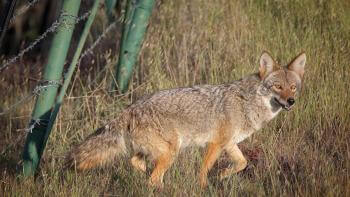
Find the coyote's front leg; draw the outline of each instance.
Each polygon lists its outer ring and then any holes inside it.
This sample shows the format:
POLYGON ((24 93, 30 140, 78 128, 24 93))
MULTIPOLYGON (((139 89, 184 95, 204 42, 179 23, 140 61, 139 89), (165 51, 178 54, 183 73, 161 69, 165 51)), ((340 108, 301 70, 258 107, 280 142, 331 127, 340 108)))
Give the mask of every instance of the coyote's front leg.
POLYGON ((144 156, 145 157, 142 153, 138 153, 132 157, 130 161, 132 165, 134 168, 139 170, 143 172, 146 172, 146 164, 144 156))
POLYGON ((234 166, 224 169, 220 174, 220 180, 221 180, 229 176, 234 173, 236 173, 245 169, 247 165, 247 160, 246 160, 238 146, 232 141, 227 144, 224 149, 228 154, 230 158, 234 163, 234 166))
POLYGON ((221 155, 222 149, 221 145, 217 143, 209 143, 206 154, 205 154, 202 167, 200 171, 199 179, 201 188, 205 188, 207 186, 208 182, 208 180, 207 175, 210 170, 216 161, 219 156, 221 155))

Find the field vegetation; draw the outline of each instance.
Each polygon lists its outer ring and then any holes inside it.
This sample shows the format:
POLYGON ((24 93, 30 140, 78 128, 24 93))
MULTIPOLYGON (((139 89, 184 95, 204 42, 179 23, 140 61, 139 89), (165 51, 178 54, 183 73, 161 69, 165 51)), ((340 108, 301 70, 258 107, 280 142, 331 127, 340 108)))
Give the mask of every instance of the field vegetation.
MULTIPOLYGON (((152 16, 129 92, 123 95, 109 92, 110 84, 113 79, 112 71, 118 55, 112 50, 106 50, 96 54, 97 60, 85 61, 75 75, 47 145, 36 180, 26 179, 21 176, 21 155, 32 108, 35 100, 26 101, 10 113, 0 116, 0 196, 207 196, 350 196, 350 17, 350 1, 344 0, 335 1, 309 0, 301 1, 283 0, 213 0, 209 1, 197 0, 170 0, 158 2, 152 16), (123 108, 143 95, 162 89, 195 85, 228 83, 258 70, 259 55, 265 50, 269 51, 281 65, 285 65, 300 52, 305 51, 307 55, 305 81, 301 97, 296 102, 295 108, 289 112, 283 112, 265 128, 240 144, 242 149, 248 160, 248 167, 243 171, 221 182, 217 179, 218 170, 229 163, 225 157, 220 159, 210 175, 210 186, 205 190, 201 190, 198 183, 198 173, 202 158, 203 149, 189 150, 181 154, 164 178, 165 185, 162 191, 155 190, 147 186, 148 175, 133 170, 127 160, 121 160, 110 167, 82 173, 62 169, 65 155, 73 145, 80 142, 95 130, 114 118, 123 108)), ((0 110, 5 109, 30 93, 41 76, 42 62, 34 61, 11 66, 12 68, 0 74, 1 103, 0 110)), ((95 32, 102 31, 104 18, 100 16, 95 25, 95 32)))

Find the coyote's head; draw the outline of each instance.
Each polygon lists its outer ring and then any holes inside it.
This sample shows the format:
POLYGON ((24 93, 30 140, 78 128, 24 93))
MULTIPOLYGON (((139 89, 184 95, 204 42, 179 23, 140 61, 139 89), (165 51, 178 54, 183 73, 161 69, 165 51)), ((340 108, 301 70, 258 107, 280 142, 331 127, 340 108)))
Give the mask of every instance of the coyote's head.
POLYGON ((306 62, 306 57, 305 53, 302 53, 296 57, 286 66, 283 67, 279 66, 267 52, 264 52, 261 56, 260 61, 259 76, 262 81, 264 91, 265 95, 268 95, 270 100, 271 105, 277 109, 281 107, 286 110, 290 110, 295 102, 296 97, 300 91, 302 84, 304 71, 304 67, 306 62))

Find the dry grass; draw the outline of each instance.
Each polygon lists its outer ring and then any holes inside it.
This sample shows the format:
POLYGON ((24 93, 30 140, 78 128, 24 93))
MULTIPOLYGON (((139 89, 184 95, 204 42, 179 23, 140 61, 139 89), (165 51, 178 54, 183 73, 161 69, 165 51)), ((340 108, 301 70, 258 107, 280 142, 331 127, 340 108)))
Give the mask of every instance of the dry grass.
MULTIPOLYGON (((140 66, 136 69, 130 95, 110 95, 106 93, 111 79, 111 70, 116 57, 102 53, 107 63, 106 69, 88 73, 78 72, 52 133, 41 164, 41 171, 36 181, 24 179, 15 172, 20 170, 19 164, 25 133, 22 129, 26 127, 33 102, 28 102, 10 114, 1 117, 0 193, 10 196, 96 196, 100 195, 113 196, 137 196, 152 195, 195 196, 205 195, 232 196, 350 196, 350 66, 350 4, 347 0, 337 1, 326 1, 308 0, 304 1, 252 0, 245 1, 215 0, 211 1, 191 0, 162 1, 154 13, 139 62, 140 66), (307 63, 305 83, 302 97, 297 101, 297 106, 289 113, 284 112, 264 129, 240 145, 249 160, 249 164, 246 170, 222 182, 217 181, 215 172, 211 173, 211 184, 207 190, 201 191, 198 185, 197 175, 201 159, 201 150, 194 150, 183 154, 165 176, 165 189, 160 192, 147 187, 147 176, 132 170, 127 161, 120 161, 114 167, 83 173, 61 170, 64 155, 72 145, 81 141, 94 130, 116 116, 123 107, 143 94, 166 88, 199 84, 216 84, 232 81, 256 70, 259 56, 263 50, 269 50, 283 65, 301 51, 305 51, 307 55, 307 63)), ((2 79, 2 89, 8 88, 9 92, 3 93, 1 107, 5 108, 27 93, 34 83, 30 79, 40 77, 32 74, 37 72, 28 69, 2 79)), ((226 164, 223 159, 216 168, 226 164)))

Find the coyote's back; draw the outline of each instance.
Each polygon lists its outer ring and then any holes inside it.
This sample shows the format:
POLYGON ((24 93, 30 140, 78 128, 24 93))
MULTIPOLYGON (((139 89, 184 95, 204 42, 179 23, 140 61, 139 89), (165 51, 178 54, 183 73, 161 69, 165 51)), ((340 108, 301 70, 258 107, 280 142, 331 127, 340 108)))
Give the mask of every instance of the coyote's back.
POLYGON ((149 181, 150 185, 162 186, 163 175, 173 162, 180 151, 191 146, 207 146, 207 151, 204 157, 203 165, 200 171, 200 183, 203 188, 207 185, 207 173, 224 150, 236 165, 223 170, 220 175, 222 179, 247 167, 247 162, 237 144, 259 129, 278 114, 282 109, 290 110, 301 88, 306 58, 304 53, 299 55, 285 67, 278 66, 266 51, 260 58, 259 72, 229 84, 196 86, 187 88, 179 88, 160 91, 137 101, 120 113, 119 117, 87 138, 84 142, 73 149, 67 157, 67 164, 81 170, 88 169, 112 161, 119 155, 132 155, 130 162, 137 170, 146 171, 146 160, 154 161, 155 165, 149 181))

